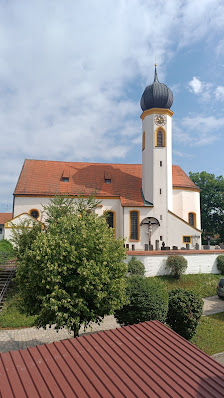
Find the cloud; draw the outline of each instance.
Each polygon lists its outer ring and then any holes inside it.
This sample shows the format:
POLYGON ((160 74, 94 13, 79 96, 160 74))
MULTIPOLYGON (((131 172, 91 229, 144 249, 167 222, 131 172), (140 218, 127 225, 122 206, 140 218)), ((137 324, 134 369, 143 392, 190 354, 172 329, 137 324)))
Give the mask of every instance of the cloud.
POLYGON ((21 0, 17 2, 13 1, 0 3, 0 77, 1 165, 0 186, 4 186, 4 193, 0 198, 0 202, 9 200, 19 174, 24 158, 30 158, 75 161, 127 161, 128 156, 141 135, 140 108, 135 98, 140 98, 145 86, 152 81, 154 60, 160 65, 159 72, 160 82, 165 80, 166 66, 173 57, 178 46, 188 46, 204 38, 211 37, 213 33, 223 29, 222 18, 224 6, 219 0, 196 2, 191 0, 187 2, 174 0, 167 2, 155 0, 148 1, 142 0, 119 1, 115 4, 102 0, 94 1, 68 0, 64 2, 57 0, 21 0), (135 94, 132 98, 133 85, 135 94))
POLYGON ((188 85, 189 91, 197 95, 200 95, 200 99, 203 101, 209 101, 211 96, 212 84, 210 83, 202 82, 201 80, 194 76, 192 80, 188 82, 188 85))
POLYGON ((178 149, 178 145, 196 146, 206 146, 217 141, 222 137, 220 132, 224 123, 224 118, 217 118, 213 116, 192 115, 184 118, 180 121, 175 123, 173 130, 174 142, 178 149))
POLYGON ((218 86, 215 90, 215 96, 217 100, 223 101, 224 99, 224 86, 218 86))

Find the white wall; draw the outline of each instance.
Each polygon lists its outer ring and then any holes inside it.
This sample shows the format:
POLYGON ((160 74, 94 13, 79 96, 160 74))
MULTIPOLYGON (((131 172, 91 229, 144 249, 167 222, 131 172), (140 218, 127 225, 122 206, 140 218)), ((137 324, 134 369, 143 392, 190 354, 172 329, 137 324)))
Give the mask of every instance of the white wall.
POLYGON ((196 191, 190 190, 177 189, 173 189, 173 212, 183 219, 188 222, 188 213, 192 212, 196 214, 196 228, 201 229, 200 203, 200 193, 196 191))
MULTIPOLYGON (((215 274, 219 274, 217 267, 216 260, 217 256, 221 254, 217 251, 217 254, 205 254, 201 253, 197 254, 186 254, 183 250, 183 254, 181 253, 188 261, 188 266, 185 274, 211 273, 215 274)), ((169 255, 165 255, 137 256, 135 257, 145 265, 145 276, 149 277, 161 275, 167 275, 168 273, 166 269, 166 261, 169 255)), ((128 256, 128 262, 132 257, 133 256, 128 256)))

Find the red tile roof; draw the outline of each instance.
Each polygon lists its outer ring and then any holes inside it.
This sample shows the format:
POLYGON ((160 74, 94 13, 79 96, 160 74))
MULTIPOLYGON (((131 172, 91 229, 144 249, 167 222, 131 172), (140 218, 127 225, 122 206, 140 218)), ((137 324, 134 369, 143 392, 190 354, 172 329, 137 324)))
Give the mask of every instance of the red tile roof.
POLYGON ((0 213, 0 224, 4 224, 8 221, 12 219, 12 213, 0 213))
POLYGON ((113 330, 86 335, 76 338, 18 351, 0 354, 0 394, 1 398, 41 397, 46 398, 51 397, 105 398, 110 397, 121 398, 126 397, 130 398, 134 397, 167 398, 165 397, 180 398, 197 397, 222 398, 224 389, 224 367, 158 321, 150 321, 113 330))
MULTIPOLYGON (((119 197, 123 206, 144 206, 141 193, 142 179, 142 166, 138 164, 113 164, 91 163, 50 161, 34 160, 25 160, 14 194, 17 195, 25 195, 52 196, 58 194, 63 194, 76 195, 81 193, 88 194, 95 192, 96 196, 101 197, 119 197), (63 177, 69 177, 69 182, 63 182, 63 177), (105 179, 112 179, 110 184, 105 183, 105 179)), ((197 189, 195 185, 183 171, 177 166, 173 166, 173 186, 197 189)))

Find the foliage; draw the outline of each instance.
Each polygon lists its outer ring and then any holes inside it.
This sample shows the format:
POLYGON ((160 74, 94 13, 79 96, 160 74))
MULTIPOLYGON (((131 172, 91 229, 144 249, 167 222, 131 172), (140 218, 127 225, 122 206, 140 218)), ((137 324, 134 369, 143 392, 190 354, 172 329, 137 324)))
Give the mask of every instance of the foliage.
POLYGON ((169 303, 167 317, 167 321, 173 330, 188 340, 190 340, 196 332, 199 320, 202 314, 203 304, 203 300, 196 294, 192 291, 189 291, 181 289, 174 289, 169 292, 169 303))
POLYGON ((14 246, 14 252, 18 260, 18 261, 22 261, 24 255, 26 251, 30 249, 37 235, 41 230, 41 228, 42 224, 38 222, 32 222, 29 220, 22 220, 19 226, 13 226, 12 229, 12 236, 11 240, 14 246))
POLYGON ((200 194, 201 202, 201 215, 203 234, 205 238, 209 235, 214 235, 218 233, 220 236, 220 241, 224 241, 224 176, 219 176, 215 177, 215 175, 204 171, 200 173, 194 173, 190 172, 189 175, 191 179, 201 190, 200 194))
POLYGON ((167 291, 177 288, 181 288, 187 290, 192 290, 201 297, 206 297, 216 295, 216 289, 217 283, 220 279, 220 275, 210 274, 190 274, 186 275, 182 275, 180 279, 175 279, 171 276, 168 275, 155 277, 153 278, 162 282, 167 291))
POLYGON ((120 324, 123 325, 133 324, 146 321, 154 320, 158 320, 164 323, 166 318, 168 307, 168 295, 166 291, 160 282, 155 280, 151 278, 146 278, 139 276, 133 276, 127 279, 127 295, 129 303, 125 305, 120 309, 115 311, 115 317, 120 324))
POLYGON ((143 263, 141 261, 137 260, 135 256, 133 256, 131 260, 128 263, 128 273, 131 275, 137 275, 144 276, 145 271, 145 267, 143 263))
POLYGON ((201 317, 196 333, 193 337, 191 341, 194 344, 200 349, 209 355, 213 355, 224 351, 223 327, 224 321, 224 312, 218 313, 213 315, 201 317))
POLYGON ((219 255, 217 258, 217 267, 221 274, 224 275, 224 255, 219 255))
POLYGON ((187 261, 183 256, 175 255, 171 255, 173 256, 168 256, 166 263, 166 269, 168 269, 172 276, 173 276, 178 279, 179 279, 182 274, 184 273, 187 268, 187 261))
POLYGON ((78 330, 83 323, 85 327, 92 322, 100 322, 105 315, 109 314, 127 302, 125 293, 127 265, 122 261, 126 257, 122 239, 118 240, 114 237, 113 230, 109 228, 104 216, 100 217, 88 209, 90 205, 93 210, 97 203, 93 198, 84 201, 83 199, 76 202, 69 201, 65 198, 56 197, 51 201, 50 206, 45 208, 48 224, 45 232, 37 231, 31 242, 25 231, 24 240, 28 239, 28 244, 25 250, 23 244, 23 233, 19 239, 22 244, 22 251, 19 245, 20 260, 16 279, 19 287, 24 309, 28 314, 33 315, 38 314, 35 323, 38 326, 54 325, 58 329, 65 326, 74 331, 74 335, 78 335, 78 330))

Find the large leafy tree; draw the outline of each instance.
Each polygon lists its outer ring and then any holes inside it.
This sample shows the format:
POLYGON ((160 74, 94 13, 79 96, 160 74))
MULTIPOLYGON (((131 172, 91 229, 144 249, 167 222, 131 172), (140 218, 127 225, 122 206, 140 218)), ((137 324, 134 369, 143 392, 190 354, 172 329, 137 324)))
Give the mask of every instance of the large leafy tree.
POLYGON ((19 242, 23 243, 23 234, 17 235, 17 248, 19 255, 19 264, 16 277, 19 287, 24 309, 29 314, 37 314, 36 325, 44 327, 48 324, 55 325, 56 329, 64 327, 74 331, 74 335, 78 335, 79 328, 83 323, 85 327, 92 322, 100 322, 105 315, 113 313, 115 309, 122 307, 126 302, 126 277, 127 267, 123 261, 125 257, 125 250, 123 246, 123 240, 115 238, 113 231, 108 225, 104 216, 100 217, 93 211, 98 203, 93 199, 79 199, 75 201, 69 198, 55 197, 45 209, 47 222, 46 230, 42 231, 32 230, 31 235, 32 242, 28 241, 28 235, 26 231, 26 239, 27 247, 23 246, 22 251, 19 242))
POLYGON ((201 192, 201 213, 202 227, 204 236, 216 234, 218 233, 220 236, 220 240, 223 241, 224 239, 224 180, 223 176, 217 176, 204 171, 200 173, 199 172, 195 173, 190 172, 189 175, 193 182, 200 188, 201 192))

